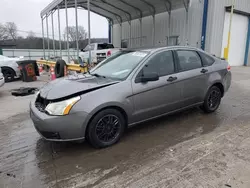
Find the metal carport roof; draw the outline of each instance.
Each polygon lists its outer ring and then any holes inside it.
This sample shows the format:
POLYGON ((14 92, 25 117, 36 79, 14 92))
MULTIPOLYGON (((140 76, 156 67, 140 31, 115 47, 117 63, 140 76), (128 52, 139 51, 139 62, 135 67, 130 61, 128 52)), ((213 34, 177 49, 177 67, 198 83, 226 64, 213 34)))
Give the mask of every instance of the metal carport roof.
MULTIPOLYGON (((172 10, 185 7, 187 9, 189 5, 190 0, 90 0, 90 10, 95 13, 105 17, 114 23, 119 23, 133 20, 148 16, 157 14, 168 11, 168 12, 172 10)), ((65 9, 65 0, 55 0, 41 11, 41 17, 48 15, 53 11, 59 9, 65 9)), ((87 0, 77 0, 77 6, 82 8, 87 9, 87 0)), ((67 8, 75 8, 75 0, 67 0, 67 8)))
MULTIPOLYGON (((170 23, 171 15, 171 11, 177 9, 185 7, 186 11, 186 24, 188 24, 188 11, 190 4, 190 0, 53 0, 47 7, 43 9, 41 13, 42 27, 43 38, 44 54, 45 58, 45 50, 44 29, 44 25, 43 20, 46 19, 48 49, 50 49, 49 44, 48 18, 51 14, 53 44, 54 55, 55 53, 54 30, 53 18, 53 14, 57 9, 58 15, 58 22, 60 54, 61 54, 60 14, 59 9, 65 9, 66 17, 66 28, 68 28, 68 17, 67 8, 75 8, 76 16, 76 30, 78 30, 78 23, 77 8, 80 7, 84 9, 88 10, 88 43, 90 46, 90 37, 91 39, 90 30, 90 11, 107 18, 110 21, 111 25, 119 23, 121 27, 123 22, 128 22, 130 27, 130 42, 131 40, 131 20, 138 19, 140 20, 140 31, 142 36, 142 18, 148 16, 153 16, 153 22, 152 47, 155 43, 155 15, 167 11, 169 14, 169 30, 171 27, 171 21, 170 23)), ((77 31, 77 38, 76 42, 77 46, 77 57, 79 57, 78 33, 77 31)), ((68 59, 69 57, 69 47, 68 30, 67 32, 67 37, 68 59)), ((89 53, 89 58, 91 61, 91 53, 89 53)), ((121 28, 121 33, 123 32, 121 28)), ((121 35, 122 40, 122 34, 121 35)), ((91 49, 88 50, 91 51, 91 49)))

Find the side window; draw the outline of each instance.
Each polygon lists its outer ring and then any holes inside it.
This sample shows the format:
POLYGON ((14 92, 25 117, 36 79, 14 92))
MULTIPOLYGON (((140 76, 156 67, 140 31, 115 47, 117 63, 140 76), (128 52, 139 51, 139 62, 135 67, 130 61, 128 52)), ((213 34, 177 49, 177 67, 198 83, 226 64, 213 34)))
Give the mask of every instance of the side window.
POLYGON ((198 52, 200 55, 202 59, 204 67, 205 66, 211 66, 215 61, 215 59, 204 53, 200 52, 198 52))
POLYGON ((171 74, 173 74, 175 71, 173 56, 172 51, 164 51, 166 52, 161 52, 157 54, 148 61, 143 69, 142 68, 141 75, 142 75, 146 73, 151 73, 155 72, 156 73, 161 77, 161 76, 165 76, 171 74))
POLYGON ((179 50, 178 52, 177 50, 177 54, 179 59, 179 67, 180 71, 186 71, 198 68, 200 68, 202 67, 202 63, 200 58, 198 54, 196 53, 198 52, 192 51, 179 50))

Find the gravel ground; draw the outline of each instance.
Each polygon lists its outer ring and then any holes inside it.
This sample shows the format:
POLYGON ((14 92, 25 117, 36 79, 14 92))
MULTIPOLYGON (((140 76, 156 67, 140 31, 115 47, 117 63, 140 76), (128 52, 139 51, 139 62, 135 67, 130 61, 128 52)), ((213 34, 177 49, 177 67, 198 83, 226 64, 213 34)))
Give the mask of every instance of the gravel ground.
POLYGON ((233 76, 232 87, 223 99, 221 106, 216 113, 206 115, 196 108, 139 125, 127 131, 120 143, 112 147, 100 150, 93 149, 86 143, 54 143, 45 141, 37 134, 29 117, 28 108, 30 99, 34 96, 18 97, 11 96, 9 90, 23 86, 40 87, 46 83, 46 77, 37 82, 25 83, 18 81, 6 84, 0 91, 0 187, 17 188, 21 187, 28 188, 49 187, 53 188, 94 187, 158 187, 181 188, 223 187, 246 188, 250 187, 250 88, 250 68, 246 67, 232 68, 233 76))

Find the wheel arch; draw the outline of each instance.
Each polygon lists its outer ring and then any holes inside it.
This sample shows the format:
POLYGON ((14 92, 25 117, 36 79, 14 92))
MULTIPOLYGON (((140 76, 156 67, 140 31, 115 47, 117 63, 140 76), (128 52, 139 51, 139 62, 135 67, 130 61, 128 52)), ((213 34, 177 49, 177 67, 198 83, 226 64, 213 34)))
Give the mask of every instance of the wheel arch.
POLYGON ((17 77, 16 72, 12 67, 6 66, 1 66, 1 69, 5 69, 3 68, 8 69, 9 69, 13 71, 15 77, 16 75, 17 77))
POLYGON ((223 97, 225 92, 223 84, 221 82, 217 82, 213 84, 210 88, 214 86, 218 87, 220 90, 222 94, 222 98, 223 97))

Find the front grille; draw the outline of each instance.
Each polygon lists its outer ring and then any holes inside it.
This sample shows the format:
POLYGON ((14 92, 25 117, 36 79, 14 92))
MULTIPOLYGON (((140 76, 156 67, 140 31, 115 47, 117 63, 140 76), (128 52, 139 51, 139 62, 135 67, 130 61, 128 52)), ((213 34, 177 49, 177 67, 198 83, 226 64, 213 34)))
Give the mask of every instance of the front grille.
POLYGON ((106 53, 97 53, 97 56, 106 56, 106 53))
POLYGON ((35 103, 35 107, 41 112, 45 113, 46 112, 45 109, 50 102, 50 101, 45 99, 40 96, 40 93, 37 98, 35 103))

